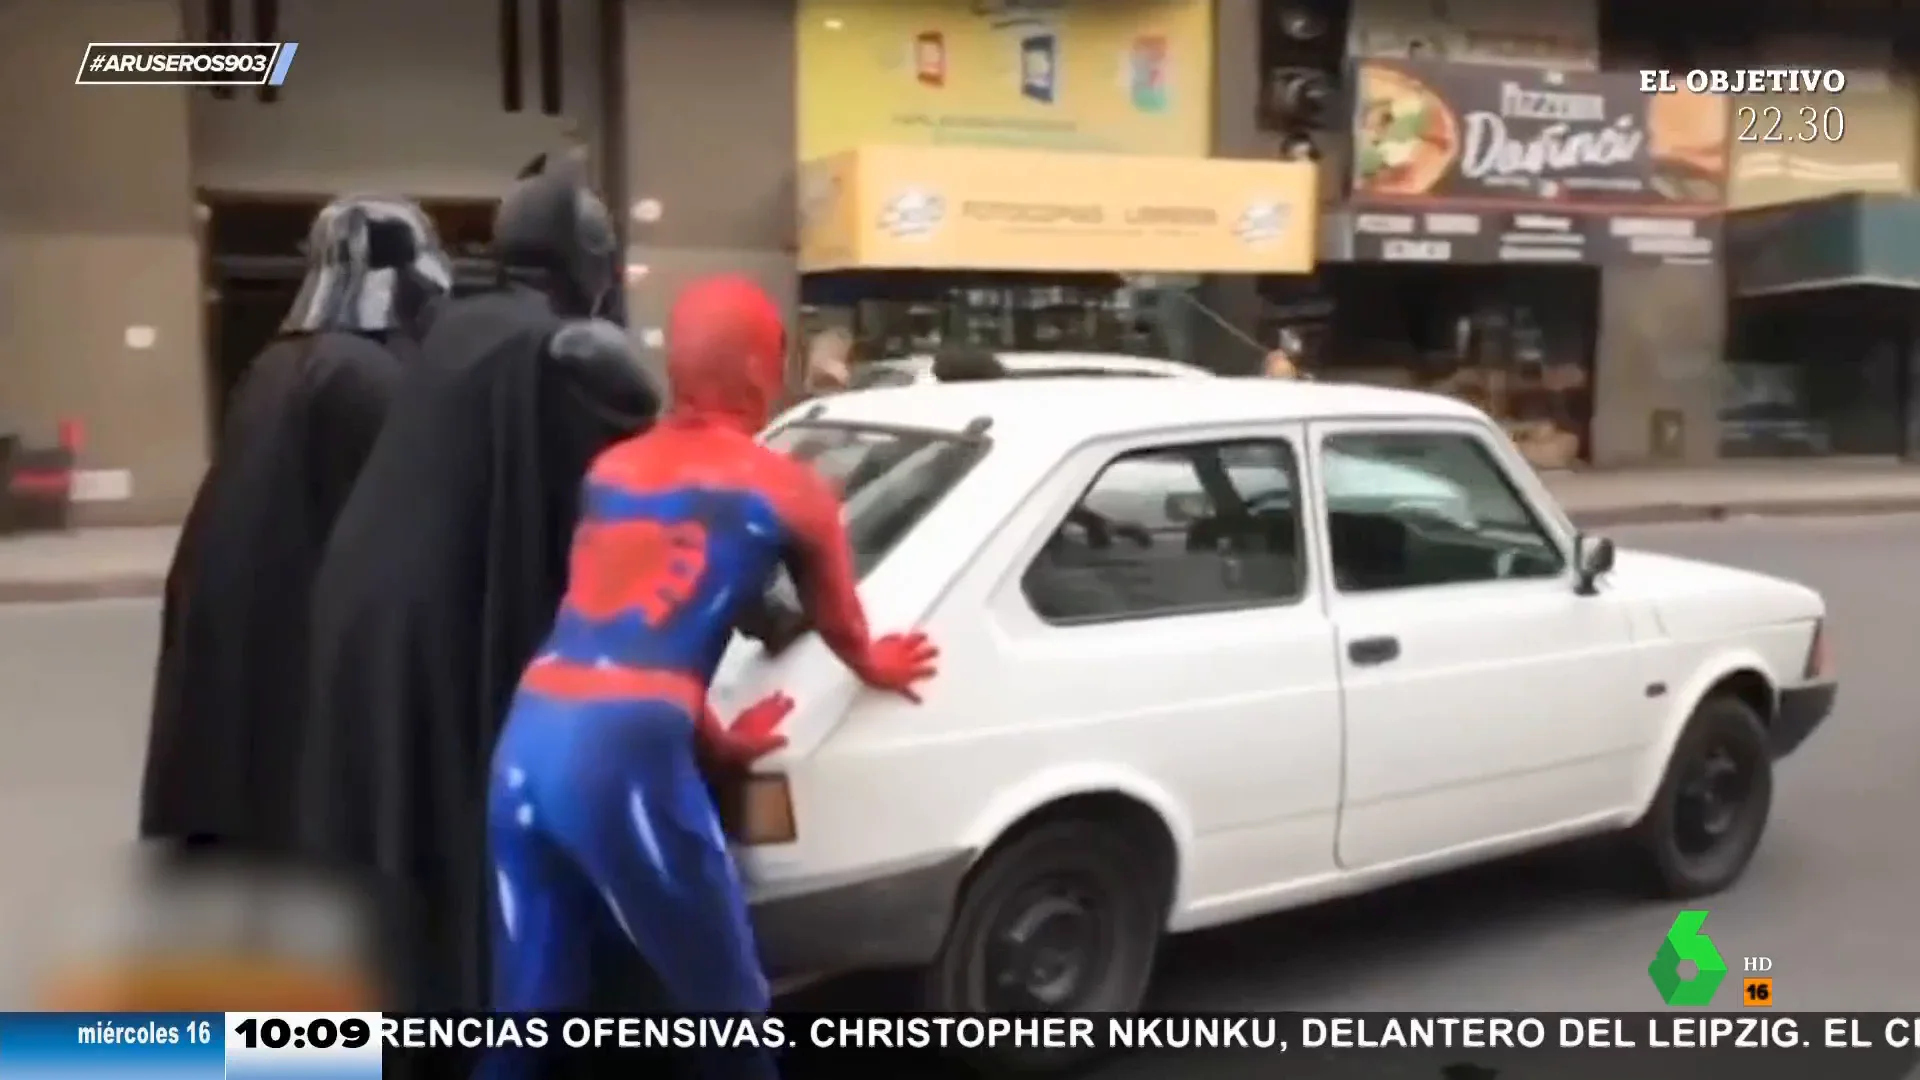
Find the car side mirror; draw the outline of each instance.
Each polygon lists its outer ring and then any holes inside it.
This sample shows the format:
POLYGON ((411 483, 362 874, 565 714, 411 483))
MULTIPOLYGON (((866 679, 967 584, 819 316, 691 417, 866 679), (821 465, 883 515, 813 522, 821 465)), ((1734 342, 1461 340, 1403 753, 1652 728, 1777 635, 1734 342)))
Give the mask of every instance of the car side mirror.
POLYGON ((1614 569, 1616 550, 1613 542, 1609 538, 1584 534, 1576 536, 1574 548, 1574 558, 1576 569, 1576 594, 1584 596, 1596 595, 1598 579, 1614 569))
POLYGON ((1176 492, 1166 496, 1163 511, 1164 516, 1168 522, 1176 524, 1189 524, 1202 518, 1210 516, 1209 500, 1204 493, 1190 492, 1176 492))

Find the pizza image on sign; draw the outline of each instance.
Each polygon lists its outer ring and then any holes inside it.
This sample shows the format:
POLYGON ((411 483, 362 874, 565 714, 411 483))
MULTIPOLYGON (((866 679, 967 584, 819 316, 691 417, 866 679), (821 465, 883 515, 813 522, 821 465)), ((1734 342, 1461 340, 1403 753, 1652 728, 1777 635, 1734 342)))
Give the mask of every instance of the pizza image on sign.
POLYGON ((1375 194, 1412 196, 1428 193, 1446 176, 1460 154, 1461 136, 1459 120, 1443 98, 1414 76, 1397 69, 1369 64, 1359 70, 1354 151, 1354 188, 1375 194))

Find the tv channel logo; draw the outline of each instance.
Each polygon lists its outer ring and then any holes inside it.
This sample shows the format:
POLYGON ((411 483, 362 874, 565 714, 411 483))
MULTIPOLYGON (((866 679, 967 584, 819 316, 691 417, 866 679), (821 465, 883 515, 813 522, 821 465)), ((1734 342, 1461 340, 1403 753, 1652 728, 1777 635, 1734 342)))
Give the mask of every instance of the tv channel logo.
POLYGON ((1702 911, 1680 911, 1669 929, 1647 970, 1664 1003, 1670 1006, 1699 1007, 1711 1004, 1717 989, 1728 973, 1728 966, 1715 944, 1702 930, 1710 912, 1702 911), (1680 966, 1689 960, 1694 964, 1694 973, 1689 977, 1683 977, 1680 966))

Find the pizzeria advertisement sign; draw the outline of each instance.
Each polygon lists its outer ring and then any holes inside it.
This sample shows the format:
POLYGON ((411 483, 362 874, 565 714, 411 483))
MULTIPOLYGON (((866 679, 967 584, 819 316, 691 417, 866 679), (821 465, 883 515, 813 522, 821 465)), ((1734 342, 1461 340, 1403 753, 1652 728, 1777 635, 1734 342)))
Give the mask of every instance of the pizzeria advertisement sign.
POLYGON ((1566 214, 1700 217, 1719 213, 1725 206, 1728 174, 1729 104, 1723 96, 1687 93, 1645 94, 1632 73, 1557 72, 1439 62, 1369 60, 1356 65, 1352 203, 1357 207, 1566 214))

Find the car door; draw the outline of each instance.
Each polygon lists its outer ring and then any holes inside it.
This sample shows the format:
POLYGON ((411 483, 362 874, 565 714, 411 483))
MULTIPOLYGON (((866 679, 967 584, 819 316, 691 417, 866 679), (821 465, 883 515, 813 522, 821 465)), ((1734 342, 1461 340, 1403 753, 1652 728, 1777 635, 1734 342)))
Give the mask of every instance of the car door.
POLYGON ((1018 578, 1018 590, 995 599, 989 615, 1002 651, 1000 686, 1009 699, 1031 704, 1034 724, 1054 726, 1071 740, 1061 746, 1077 767, 1103 775, 1135 775, 1175 808, 1177 831, 1187 832, 1175 925, 1186 928, 1260 909, 1261 899, 1288 882, 1332 875, 1341 732, 1333 637, 1307 557, 1300 511, 1291 493, 1299 491, 1300 427, 1291 425, 1240 435, 1143 439, 1085 450, 1069 467, 1081 470, 1072 501, 1057 506, 1018 578))
POLYGON ((1330 568, 1327 607, 1338 638, 1346 737, 1338 858, 1347 870, 1376 867, 1544 832, 1616 811, 1633 797, 1635 754, 1650 737, 1653 720, 1628 610, 1608 593, 1577 595, 1570 560, 1571 539, 1556 517, 1530 503, 1524 464, 1495 430, 1475 421, 1314 423, 1310 429, 1315 481, 1322 493, 1324 563, 1330 568), (1324 469, 1328 454, 1373 467, 1324 469), (1458 499, 1436 499, 1433 488, 1457 491, 1458 499))

